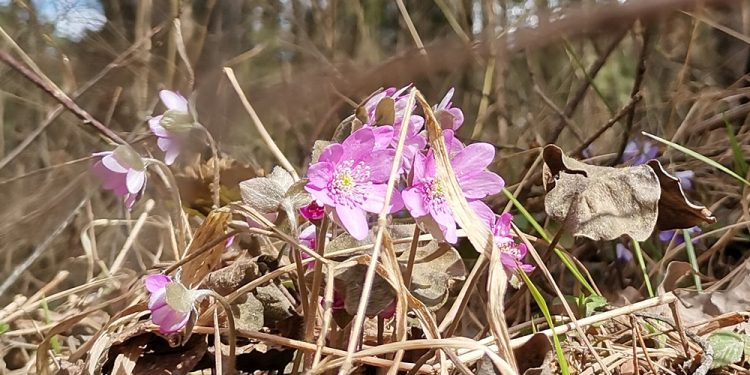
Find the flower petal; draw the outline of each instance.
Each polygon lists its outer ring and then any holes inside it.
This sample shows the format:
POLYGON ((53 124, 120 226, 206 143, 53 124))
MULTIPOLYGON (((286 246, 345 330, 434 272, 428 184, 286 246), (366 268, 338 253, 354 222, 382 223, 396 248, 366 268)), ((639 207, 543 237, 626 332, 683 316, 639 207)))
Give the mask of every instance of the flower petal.
POLYGON ((404 204, 411 215, 411 216, 415 218, 428 215, 429 213, 428 209, 424 206, 424 200, 419 188, 420 187, 414 186, 413 187, 407 188, 402 191, 401 196, 404 204))
POLYGON ((395 150, 391 149, 384 149, 386 150, 371 151, 366 157, 366 163, 370 170, 370 180, 374 183, 382 183, 387 182, 389 178, 395 154, 395 150))
POLYGON ((330 181, 332 181, 335 168, 333 164, 326 161, 322 161, 311 165, 308 169, 307 176, 309 181, 306 185, 306 187, 312 186, 319 190, 327 187, 330 181))
POLYGON ((477 200, 475 201, 471 201, 467 203, 477 215, 480 219, 483 222, 491 228, 494 223, 495 217, 494 213, 488 205, 481 201, 477 200))
POLYGON ((462 175, 458 177, 459 184, 467 199, 480 199, 490 195, 496 194, 500 192, 504 186, 504 180, 497 174, 487 171, 479 171, 481 172, 469 175, 462 175))
POLYGON ((110 154, 111 155, 104 156, 101 161, 104 166, 111 171, 118 173, 128 173, 128 168, 122 165, 115 159, 114 155, 110 154))
POLYGON ((343 145, 336 143, 326 146, 318 158, 318 162, 323 162, 338 163, 341 159, 343 152, 343 145))
POLYGON ((144 277, 144 283, 147 290, 152 293, 155 293, 160 290, 163 290, 166 284, 172 281, 171 277, 167 275, 161 274, 152 274, 144 277))
POLYGON ((341 156, 341 160, 354 160, 356 162, 369 157, 375 145, 375 136, 372 128, 363 128, 354 132, 343 141, 341 145, 343 149, 343 153, 341 156))
POLYGON ((431 215, 439 225, 446 242, 453 244, 457 243, 457 225, 453 215, 446 203, 442 205, 434 208, 430 206, 430 213, 431 215))
POLYGON ((166 150, 165 156, 164 160, 166 165, 172 165, 176 159, 180 152, 180 148, 173 144, 171 147, 166 150))
POLYGON ((181 95, 175 92, 167 90, 161 90, 159 94, 160 97, 165 106, 169 109, 172 110, 184 112, 188 112, 188 104, 187 100, 181 95))
POLYGON ((188 311, 187 313, 181 313, 167 306, 164 306, 151 312, 151 317, 153 322, 159 325, 161 333, 171 333, 176 332, 185 327, 192 311, 188 311))
POLYGON ((343 205, 336 205, 335 211, 340 221, 340 223, 347 231, 351 236, 358 240, 364 240, 368 235, 369 229, 365 211, 358 207, 343 205))
POLYGON ((493 146, 487 143, 475 143, 465 147, 465 148, 457 153, 451 160, 451 164, 459 179, 461 175, 486 168, 493 160, 495 155, 495 150, 493 146))
POLYGON ((152 133, 158 137, 169 137, 169 132, 160 124, 163 117, 162 115, 157 115, 159 116, 155 116, 148 120, 149 127, 152 133))
POLYGON ((136 194, 140 192, 143 188, 145 183, 146 175, 146 171, 141 171, 130 169, 127 173, 127 177, 126 182, 128 191, 132 194, 136 194))

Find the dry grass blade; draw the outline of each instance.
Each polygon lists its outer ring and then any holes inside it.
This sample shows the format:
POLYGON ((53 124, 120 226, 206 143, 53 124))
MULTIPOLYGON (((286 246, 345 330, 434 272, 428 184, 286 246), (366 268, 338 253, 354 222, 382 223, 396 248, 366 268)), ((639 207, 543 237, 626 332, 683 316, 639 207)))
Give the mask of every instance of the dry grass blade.
MULTIPOLYGON (((430 106, 421 93, 416 97, 425 114, 425 120, 430 144, 435 153, 437 176, 440 180, 445 182, 444 188, 449 206, 458 223, 466 232, 467 237, 477 252, 491 258, 490 261, 499 260, 499 251, 495 245, 493 237, 487 225, 481 221, 469 206, 464 196, 453 171, 449 156, 439 124, 430 106)), ((516 373, 515 360, 510 345, 510 340, 503 311, 503 301, 505 289, 507 285, 507 276, 503 269, 492 273, 490 288, 491 302, 489 307, 490 311, 490 325, 500 351, 501 357, 511 365, 516 373)))
POLYGON ((389 205, 393 196, 398 176, 398 172, 411 116, 415 101, 415 96, 419 94, 416 89, 412 87, 406 102, 406 108, 400 129, 399 140, 395 153, 389 177, 382 210, 378 217, 378 229, 371 256, 371 262, 367 270, 363 287, 363 292, 360 299, 356 317, 352 327, 347 350, 347 355, 342 366, 339 370, 339 375, 343 375, 348 374, 351 369, 353 355, 358 343, 364 321, 366 308, 369 301, 369 297, 372 286, 385 231, 387 226, 387 219, 389 212, 389 205))

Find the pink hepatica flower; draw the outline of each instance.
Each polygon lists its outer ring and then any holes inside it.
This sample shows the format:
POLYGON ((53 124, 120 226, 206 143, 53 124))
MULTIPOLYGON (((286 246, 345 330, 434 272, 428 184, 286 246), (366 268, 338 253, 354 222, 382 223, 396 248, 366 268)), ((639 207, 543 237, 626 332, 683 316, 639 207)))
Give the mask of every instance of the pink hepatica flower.
POLYGON ((126 145, 121 145, 113 151, 98 152, 93 154, 94 157, 101 157, 101 159, 94 164, 93 169, 94 173, 102 180, 103 187, 117 195, 125 198, 125 203, 128 208, 132 208, 135 201, 145 187, 146 179, 146 164, 142 158, 130 147, 126 145))
POLYGON ((500 259, 504 267, 510 271, 520 270, 527 273, 532 271, 536 268, 533 265, 524 263, 523 261, 527 253, 527 248, 525 244, 517 244, 510 234, 512 216, 509 212, 496 216, 490 227, 493 234, 495 244, 501 250, 500 259))
MULTIPOLYGON (((429 150, 427 155, 417 154, 414 161, 412 184, 401 193, 405 205, 413 217, 425 225, 427 230, 436 238, 451 243, 457 243, 457 225, 454 215, 447 202, 444 183, 436 174, 436 164, 433 151, 429 150)), ((496 174, 485 169, 492 162, 495 152, 493 146, 485 143, 476 143, 468 146, 456 145, 452 142, 452 134, 447 131, 446 143, 454 146, 449 146, 452 155, 451 164, 459 184, 469 204, 482 219, 489 221, 488 214, 492 210, 479 200, 493 194, 500 192, 504 185, 504 180, 496 174)))
POLYGON ((464 119, 463 111, 459 108, 453 107, 451 100, 455 91, 452 87, 446 94, 439 104, 435 108, 435 114, 440 124, 441 128, 446 129, 457 130, 462 126, 464 119))
MULTIPOLYGON (((366 213, 379 213, 383 208, 386 192, 386 184, 395 153, 392 149, 375 149, 376 135, 372 128, 364 128, 354 132, 340 144, 332 144, 326 147, 321 154, 318 162, 310 166, 307 175, 309 182, 304 186, 315 200, 332 210, 334 221, 345 229, 358 241, 366 238, 369 230, 366 213)), ((404 206, 397 191, 392 197, 388 208, 390 212, 396 212, 404 206)))
POLYGON ((163 274, 153 274, 146 277, 144 281, 145 287, 149 291, 150 295, 148 307, 151 312, 151 318, 154 323, 158 325, 161 333, 173 333, 185 327, 191 316, 195 311, 194 303, 204 295, 200 290, 192 290, 188 289, 178 281, 173 281, 171 277, 163 274))
MULTIPOLYGON (((387 147, 396 148, 399 140, 401 127, 406 110, 408 98, 407 90, 412 85, 408 85, 400 89, 391 87, 370 98, 364 105, 368 118, 365 127, 372 127, 381 140, 376 144, 376 148, 383 148, 387 147), (377 107, 380 102, 389 99, 393 99, 394 115, 394 119, 393 123, 379 124, 378 120, 377 107), (392 127, 384 127, 378 125, 392 125, 392 127)), ((427 143, 426 137, 420 132, 424 124, 424 118, 418 115, 411 114, 407 127, 406 134, 400 167, 400 173, 410 170, 412 160, 417 153, 424 149, 427 143)), ((416 108, 416 101, 412 108, 412 110, 416 108)))
POLYGON ((184 134, 187 131, 193 126, 193 118, 189 111, 187 99, 178 93, 166 90, 161 90, 159 95, 167 110, 164 114, 152 117, 148 122, 151 130, 157 138, 157 144, 160 149, 165 152, 165 163, 171 165, 179 154, 184 134))

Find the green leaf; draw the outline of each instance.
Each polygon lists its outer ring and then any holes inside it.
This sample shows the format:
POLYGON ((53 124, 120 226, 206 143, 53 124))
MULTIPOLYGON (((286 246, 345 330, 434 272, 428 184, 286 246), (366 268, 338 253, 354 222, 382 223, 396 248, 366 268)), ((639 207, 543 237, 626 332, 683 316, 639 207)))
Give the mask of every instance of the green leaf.
POLYGON ((648 133, 643 131, 642 134, 659 142, 665 144, 701 161, 717 169, 718 169, 736 179, 746 185, 750 187, 750 182, 733 171, 721 164, 701 154, 691 150, 685 147, 648 133))
POLYGON ((587 317, 592 316, 597 308, 603 307, 607 305, 607 301, 604 297, 596 295, 591 295, 586 297, 583 301, 583 308, 584 316, 587 317))
POLYGON ((748 169, 748 165, 744 157, 742 149, 737 140, 735 134, 733 127, 730 123, 724 120, 727 130, 729 140, 734 160, 734 168, 737 173, 742 176, 747 176, 748 169))
POLYGON ((745 345, 745 339, 741 335, 728 331, 717 331, 712 334, 708 340, 714 350, 714 360, 711 368, 714 369, 741 362, 745 345))
MULTIPOLYGON (((507 188, 503 188, 503 192, 521 214, 541 236, 547 243, 551 243, 552 239, 543 228, 507 188)), ((592 294, 597 295, 596 292, 566 253, 556 247, 554 250, 556 254, 579 282, 592 294)))
POLYGON ((0 322, 0 335, 1 335, 9 330, 10 328, 9 324, 4 322, 0 322))
POLYGON ((568 364, 561 346, 559 338, 555 330, 554 322, 544 298, 525 272, 517 272, 522 277, 528 288, 532 296, 542 312, 548 325, 552 331, 553 335, 552 338, 554 347, 560 370, 563 375, 569 375, 570 373, 568 364))

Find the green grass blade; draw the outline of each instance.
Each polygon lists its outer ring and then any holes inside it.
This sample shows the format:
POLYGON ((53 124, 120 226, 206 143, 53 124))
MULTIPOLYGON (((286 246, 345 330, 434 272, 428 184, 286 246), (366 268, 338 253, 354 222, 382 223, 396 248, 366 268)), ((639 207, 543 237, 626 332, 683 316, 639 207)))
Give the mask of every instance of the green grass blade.
POLYGON ((634 251, 639 265, 644 278, 644 281, 648 291, 649 297, 653 298, 655 296, 652 287, 648 271, 646 267, 645 262, 640 245, 637 240, 632 240, 634 251))
MULTIPOLYGON (((504 188, 503 192, 507 197, 541 237, 548 243, 551 243, 552 239, 546 231, 542 227, 509 190, 504 188)), ((586 279, 574 263, 572 262, 567 254, 559 249, 555 248, 555 253, 574 276, 592 295, 599 295, 586 279)))
POLYGON ((703 292, 702 285, 700 278, 698 274, 699 270, 698 266, 697 259, 691 237, 687 229, 683 229, 682 232, 686 246, 686 250, 690 264, 693 270, 693 277, 696 288, 698 292, 703 292))
POLYGON ((518 272, 527 286, 532 296, 542 312, 546 321, 552 332, 553 344, 562 375, 568 375, 570 374, 567 361, 565 358, 558 336, 555 331, 554 321, 553 320, 547 305, 541 294, 525 272, 518 272))
POLYGON ((744 157, 741 147, 738 142, 732 125, 728 121, 724 120, 726 126, 731 149, 733 154, 734 162, 734 168, 737 173, 741 176, 747 176, 748 170, 748 165, 744 157))
POLYGON ((643 131, 642 134, 659 142, 667 145, 675 149, 699 160, 733 177, 748 186, 750 186, 750 182, 733 171, 729 169, 721 164, 701 154, 691 150, 685 147, 664 139, 648 133, 643 131))
POLYGON ((505 195, 513 204, 532 226, 539 235, 549 243, 551 243, 552 239, 546 232, 542 227, 533 217, 508 189, 503 188, 503 192, 505 195))

